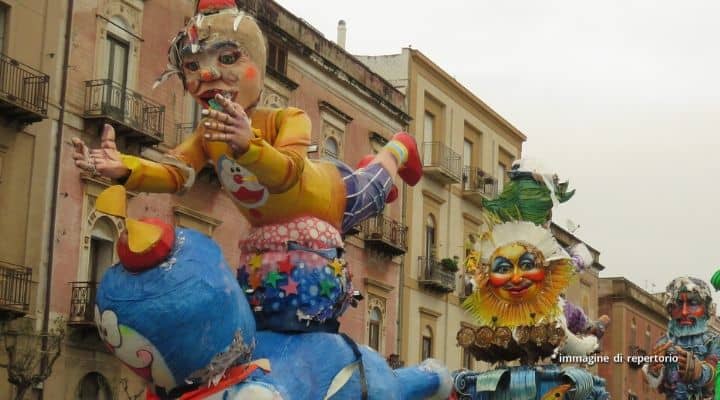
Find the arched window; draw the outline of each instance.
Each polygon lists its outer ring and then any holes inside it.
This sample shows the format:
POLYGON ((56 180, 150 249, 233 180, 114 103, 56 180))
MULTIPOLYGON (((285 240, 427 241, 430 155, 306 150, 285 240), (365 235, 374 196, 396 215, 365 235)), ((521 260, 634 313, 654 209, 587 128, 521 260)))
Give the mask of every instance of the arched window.
POLYGON ((380 352, 380 335, 382 323, 382 315, 381 310, 377 307, 373 307, 370 312, 369 325, 369 346, 375 350, 380 352))
POLYGON ((432 329, 428 326, 426 326, 423 331, 422 336, 422 349, 421 360, 425 360, 425 359, 433 357, 433 334, 432 329))
POLYGON ((100 374, 95 372, 93 372, 84 376, 79 385, 76 400, 112 400, 112 393, 107 379, 100 374))
POLYGON ((90 243, 89 262, 90 280, 94 282, 99 282, 105 272, 114 262, 114 252, 115 242, 117 238, 116 230, 111 220, 106 217, 101 217, 95 223, 91 232, 90 243))
POLYGON ((333 137, 326 137, 324 144, 324 155, 328 157, 337 158, 339 157, 339 148, 338 141, 333 137))

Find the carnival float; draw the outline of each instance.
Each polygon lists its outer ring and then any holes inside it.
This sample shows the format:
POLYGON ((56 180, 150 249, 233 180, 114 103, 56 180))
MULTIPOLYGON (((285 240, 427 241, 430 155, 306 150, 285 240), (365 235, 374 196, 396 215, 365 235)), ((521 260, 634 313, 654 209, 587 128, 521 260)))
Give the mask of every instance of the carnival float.
POLYGON ((609 321, 606 315, 596 322, 589 321, 584 312, 564 299, 563 294, 575 275, 580 273, 594 261, 588 250, 581 242, 565 250, 550 232, 549 225, 553 206, 571 199, 575 191, 568 191, 568 182, 559 182, 556 175, 548 173, 533 161, 519 160, 513 164, 508 185, 496 198, 484 201, 484 228, 466 260, 466 271, 473 276, 473 291, 463 304, 480 326, 462 328, 457 334, 457 343, 477 359, 488 363, 494 367, 487 371, 455 371, 453 398, 471 400, 502 399, 563 399, 584 400, 609 398, 604 381, 583 366, 565 366, 559 362, 564 356, 589 357, 598 350, 598 339, 609 321))
POLYGON ((350 268, 343 258, 342 235, 353 226, 379 212, 398 195, 393 182, 398 177, 411 186, 420 181, 422 170, 415 138, 406 133, 397 133, 377 154, 364 157, 356 170, 331 160, 310 160, 307 155, 311 131, 309 117, 300 109, 264 109, 258 107, 266 69, 266 41, 254 18, 238 9, 233 0, 199 0, 195 15, 170 43, 168 67, 156 84, 177 75, 190 95, 203 107, 203 119, 192 135, 158 162, 118 152, 112 127, 105 125, 100 149, 89 149, 80 139, 73 139, 75 165, 93 175, 111 179, 118 183, 101 194, 95 203, 96 210, 124 219, 126 228, 116 246, 120 262, 106 272, 97 291, 95 317, 103 342, 124 363, 149 383, 148 399, 447 399, 451 389, 450 373, 441 363, 430 359, 415 367, 392 370, 382 356, 338 332, 338 317, 359 299, 352 286, 350 268), (234 201, 241 216, 251 224, 248 234, 240 239, 241 258, 237 276, 233 275, 218 245, 194 230, 175 228, 158 219, 133 219, 126 216, 125 191, 180 193, 194 184, 195 176, 208 162, 213 166, 226 193, 234 201))
POLYGON ((363 220, 377 214, 398 195, 393 182, 398 178, 413 187, 420 179, 423 171, 414 137, 399 132, 376 155, 363 158, 356 170, 334 161, 307 159, 311 126, 302 109, 259 109, 267 58, 265 40, 255 20, 236 7, 233 0, 199 0, 195 15, 170 43, 167 68, 156 84, 178 75, 184 87, 203 108, 203 119, 192 136, 157 162, 118 152, 111 126, 104 127, 101 149, 89 149, 80 139, 73 139, 75 165, 89 173, 117 182, 97 198, 95 209, 126 221, 116 249, 120 262, 107 270, 97 291, 95 317, 102 340, 114 354, 149 384, 148 399, 374 399, 378 400, 445 399, 607 399, 603 380, 584 368, 562 366, 551 361, 563 354, 586 356, 596 352, 606 319, 591 323, 581 310, 561 298, 573 276, 592 263, 588 250, 579 245, 565 250, 548 229, 552 207, 573 197, 567 184, 524 160, 514 164, 509 185, 497 198, 484 201, 484 229, 465 266, 472 275, 473 293, 464 304, 481 326, 458 331, 458 343, 478 359, 494 365, 490 371, 450 371, 432 358, 417 366, 392 370, 383 357, 339 332, 338 317, 359 299, 352 285, 350 267, 343 258, 343 234, 363 220), (174 227, 159 219, 134 219, 126 214, 126 191, 179 193, 192 186, 196 175, 208 162, 213 166, 222 185, 240 213, 251 224, 248 234, 240 239, 241 259, 235 276, 216 242, 196 231, 174 227))

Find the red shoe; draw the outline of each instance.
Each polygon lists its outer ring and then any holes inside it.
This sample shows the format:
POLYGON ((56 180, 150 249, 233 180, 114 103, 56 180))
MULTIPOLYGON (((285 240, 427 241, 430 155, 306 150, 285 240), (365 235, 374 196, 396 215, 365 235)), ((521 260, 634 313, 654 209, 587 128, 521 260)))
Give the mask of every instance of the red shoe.
POLYGON ((398 169, 398 174, 409 186, 415 186, 419 181, 423 175, 423 171, 418 148, 415 138, 406 132, 399 132, 393 136, 392 140, 396 140, 404 145, 408 152, 408 160, 398 169))
MULTIPOLYGON (((385 200, 387 204, 394 202, 398 196, 398 190, 396 185, 393 183, 391 188, 387 195, 385 200)), ((374 160, 375 156, 371 154, 368 154, 361 159, 357 164, 356 168, 362 168, 366 166, 374 160)))

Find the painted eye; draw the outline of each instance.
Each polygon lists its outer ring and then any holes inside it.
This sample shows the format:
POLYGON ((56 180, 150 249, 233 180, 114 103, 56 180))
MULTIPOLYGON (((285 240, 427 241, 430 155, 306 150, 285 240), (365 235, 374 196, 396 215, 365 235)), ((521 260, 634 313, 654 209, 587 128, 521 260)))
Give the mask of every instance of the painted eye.
POLYGON ((184 68, 190 71, 195 71, 199 70, 200 67, 198 62, 196 61, 190 61, 185 63, 184 64, 184 68))
POLYGON ((223 54, 219 56, 219 61, 223 64, 229 65, 234 64, 237 60, 239 58, 237 54, 233 53, 229 53, 231 54, 223 54))
POLYGON ((507 263, 503 263, 499 264, 496 264, 493 268, 493 272, 496 273, 506 273, 510 271, 511 269, 511 265, 507 263))

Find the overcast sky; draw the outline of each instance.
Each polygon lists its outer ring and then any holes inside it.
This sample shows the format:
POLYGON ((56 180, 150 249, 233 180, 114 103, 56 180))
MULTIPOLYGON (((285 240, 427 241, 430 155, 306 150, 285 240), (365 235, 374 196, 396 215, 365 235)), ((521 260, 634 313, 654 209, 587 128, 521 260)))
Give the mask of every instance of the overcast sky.
POLYGON ((353 54, 373 55, 394 54, 407 45, 420 50, 528 136, 522 155, 535 158, 569 180, 578 194, 556 212, 555 221, 563 226, 568 218, 581 226, 575 233, 601 252, 601 262, 607 268, 600 276, 626 276, 643 288, 658 291, 679 274, 689 274, 708 280, 720 263, 720 169, 717 159, 720 152, 720 22, 720 1, 617 0, 595 1, 565 0, 510 0, 376 1, 279 0, 280 4, 319 29, 327 38, 335 40, 338 19, 344 19, 348 25, 347 48, 353 54))

